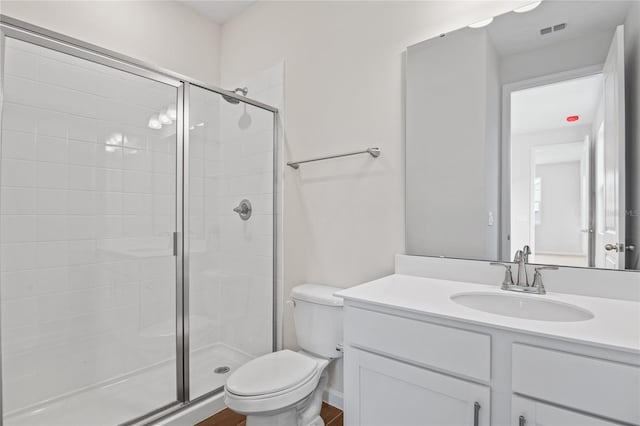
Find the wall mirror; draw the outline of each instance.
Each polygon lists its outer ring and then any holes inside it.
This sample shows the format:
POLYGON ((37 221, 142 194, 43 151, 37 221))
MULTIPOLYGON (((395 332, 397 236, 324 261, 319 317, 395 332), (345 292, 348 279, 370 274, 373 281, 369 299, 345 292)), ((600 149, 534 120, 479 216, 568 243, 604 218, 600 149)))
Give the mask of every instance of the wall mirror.
POLYGON ((406 111, 406 248, 407 254, 501 261, 512 261, 515 251, 526 245, 531 247, 530 263, 614 269, 640 269, 640 150, 638 146, 640 81, 640 2, 630 1, 558 1, 546 0, 414 45, 407 48, 406 111))

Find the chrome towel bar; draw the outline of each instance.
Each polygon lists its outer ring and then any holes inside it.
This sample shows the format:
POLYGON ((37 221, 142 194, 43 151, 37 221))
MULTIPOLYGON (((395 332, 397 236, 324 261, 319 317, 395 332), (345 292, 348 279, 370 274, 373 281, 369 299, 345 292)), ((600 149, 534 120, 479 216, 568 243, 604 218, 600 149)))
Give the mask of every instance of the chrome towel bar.
POLYGON ((379 157, 381 153, 379 148, 374 147, 361 151, 351 152, 343 154, 334 155, 316 158, 299 161, 288 162, 287 165, 294 169, 298 169, 300 164, 317 161, 337 158, 355 155, 368 153, 375 158, 379 157))

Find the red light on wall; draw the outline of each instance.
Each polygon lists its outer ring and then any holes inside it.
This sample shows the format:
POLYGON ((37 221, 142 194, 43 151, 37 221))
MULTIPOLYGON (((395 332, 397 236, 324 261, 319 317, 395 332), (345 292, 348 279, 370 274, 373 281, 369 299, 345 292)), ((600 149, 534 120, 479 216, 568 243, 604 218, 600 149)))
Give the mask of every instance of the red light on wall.
POLYGON ((577 115, 571 115, 573 116, 568 116, 566 119, 567 122, 575 122, 579 120, 579 116, 577 115))

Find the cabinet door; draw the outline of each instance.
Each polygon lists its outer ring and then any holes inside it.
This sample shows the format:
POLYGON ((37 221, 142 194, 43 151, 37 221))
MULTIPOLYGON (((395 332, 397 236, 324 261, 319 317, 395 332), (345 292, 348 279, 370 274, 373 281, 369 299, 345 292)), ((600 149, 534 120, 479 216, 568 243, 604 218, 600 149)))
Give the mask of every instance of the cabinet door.
POLYGON ((349 426, 361 425, 366 426, 489 426, 490 418, 490 391, 488 387, 457 379, 408 364, 348 347, 345 356, 345 424, 349 426))
POLYGON ((619 426, 622 424, 605 420, 573 411, 569 409, 560 408, 536 401, 525 398, 514 396, 512 399, 512 425, 519 426, 619 426))

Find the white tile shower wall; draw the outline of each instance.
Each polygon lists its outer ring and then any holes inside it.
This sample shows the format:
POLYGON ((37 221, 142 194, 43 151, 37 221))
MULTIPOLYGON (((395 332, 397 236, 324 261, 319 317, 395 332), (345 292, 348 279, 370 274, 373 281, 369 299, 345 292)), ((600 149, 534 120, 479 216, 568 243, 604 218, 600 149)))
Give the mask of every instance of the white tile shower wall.
MULTIPOLYGON (((197 350, 206 345, 223 344, 251 357, 271 351, 272 288, 273 280, 273 114, 251 106, 229 104, 219 96, 201 89, 191 88, 190 177, 191 290, 191 320, 197 327, 191 327, 191 350, 197 350), (232 209, 245 197, 252 202, 253 216, 247 221, 242 221, 232 209)), ((279 66, 259 73, 253 78, 237 86, 248 87, 252 98, 277 106, 282 103, 283 66, 279 66)))
MULTIPOLYGON (((233 279, 221 287, 221 298, 230 302, 223 305, 221 315, 234 320, 222 322, 222 341, 253 356, 261 355, 272 350, 273 266, 273 240, 278 237, 273 234, 274 213, 273 209, 274 173, 278 173, 278 169, 274 170, 274 117, 272 113, 253 107, 225 105, 221 112, 221 149, 234 160, 225 157, 220 183, 221 193, 221 256, 233 279), (231 209, 244 197, 252 202, 254 214, 249 221, 243 222, 231 209)), ((236 84, 231 87, 247 87, 251 98, 282 109, 283 104, 284 64, 280 63, 255 73, 249 78, 236 84)))
MULTIPOLYGON (((221 262, 217 255, 219 244, 219 230, 217 224, 219 209, 217 204, 218 194, 217 178, 221 160, 219 153, 219 95, 192 86, 190 94, 190 149, 189 156, 190 208, 189 212, 190 244, 190 350, 195 351, 210 345, 220 343, 220 319, 219 311, 221 304, 219 293, 220 270, 221 262)), ((204 374, 194 370, 192 374, 204 374)))
MULTIPOLYGON (((0 210, 0 250, 4 411, 10 412, 174 357, 174 260, 169 249, 170 233, 175 227, 175 126, 159 131, 146 128, 150 116, 176 101, 175 89, 134 76, 10 39, 6 43, 2 140, 0 210)), ((167 401, 173 400, 173 391, 168 389, 167 401)))

